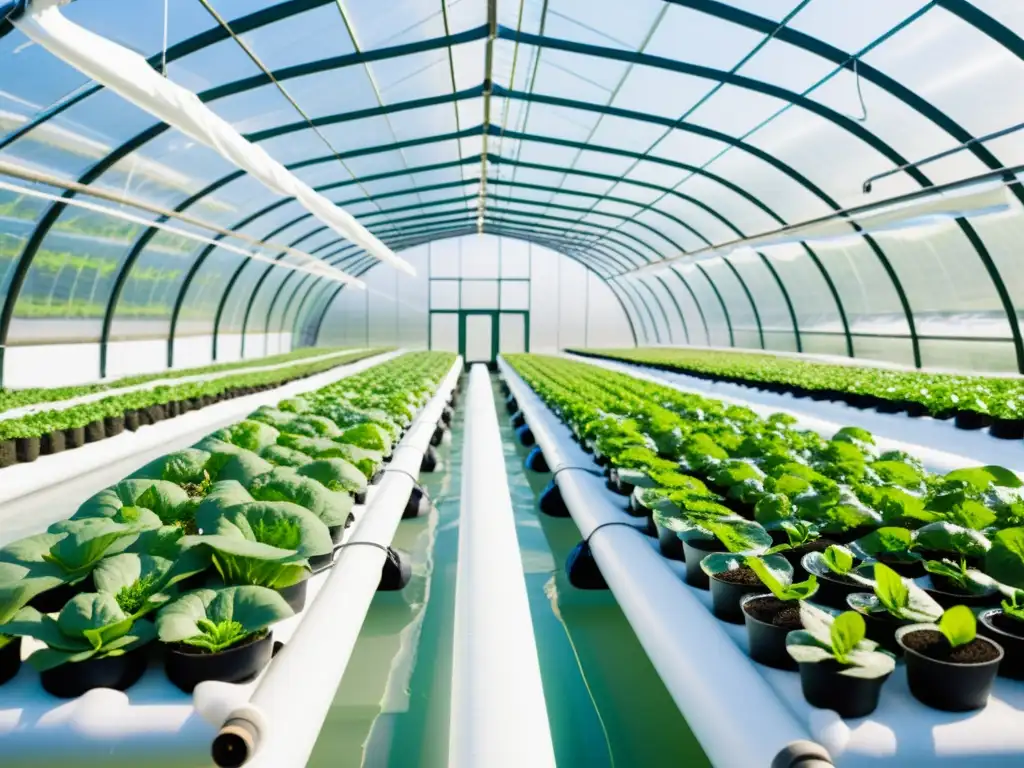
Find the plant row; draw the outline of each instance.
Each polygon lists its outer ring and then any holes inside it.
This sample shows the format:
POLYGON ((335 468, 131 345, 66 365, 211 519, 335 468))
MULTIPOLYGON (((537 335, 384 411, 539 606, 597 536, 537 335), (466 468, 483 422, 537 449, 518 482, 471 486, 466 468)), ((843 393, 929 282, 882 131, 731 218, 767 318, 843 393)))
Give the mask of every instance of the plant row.
POLYGON ((345 348, 324 348, 308 347, 294 350, 288 353, 253 359, 131 376, 94 384, 48 388, 0 389, 0 414, 11 409, 42 403, 63 401, 101 392, 143 384, 152 381, 178 378, 246 369, 300 361, 309 357, 348 353, 345 348))
POLYGON ((622 361, 689 375, 706 380, 733 383, 779 394, 788 393, 796 397, 843 402, 859 409, 875 409, 884 413, 904 413, 912 417, 928 416, 943 420, 953 419, 957 427, 964 429, 988 428, 993 436, 1006 439, 1024 439, 1024 379, 904 371, 813 362, 764 354, 667 348, 603 350, 571 350, 581 355, 622 361))
POLYGON ((22 638, 33 638, 35 649, 28 658, 48 693, 69 698, 95 687, 125 689, 138 680, 153 657, 162 657, 169 680, 187 692, 203 680, 243 681, 256 675, 269 661, 273 649, 271 625, 303 609, 308 580, 314 571, 329 567, 356 503, 364 503, 368 485, 378 481, 397 441, 452 367, 454 355, 414 352, 307 394, 260 408, 235 425, 215 431, 190 448, 167 454, 84 501, 71 518, 0 549, 0 685, 13 677, 21 667, 22 638))
POLYGON ((298 362, 283 368, 224 376, 212 380, 160 386, 117 395, 59 410, 39 411, 19 418, 0 421, 0 468, 19 462, 32 462, 40 455, 54 454, 131 430, 226 400, 278 387, 288 382, 321 373, 341 365, 350 364, 385 351, 377 349, 342 354, 309 363, 298 362))
POLYGON ((898 656, 905 658, 911 692, 926 704, 940 709, 967 710, 985 706, 996 674, 1024 681, 1024 490, 1016 474, 998 466, 963 468, 941 475, 927 472, 916 458, 902 452, 879 452, 869 431, 844 426, 830 439, 794 428, 794 419, 781 413, 763 419, 750 410, 578 362, 530 355, 509 355, 506 360, 568 426, 581 446, 605 466, 610 489, 630 496, 630 514, 648 517, 662 554, 685 562, 687 584, 710 591, 716 617, 747 626, 751 656, 758 662, 785 669, 799 669, 806 699, 852 718, 871 712, 898 656))

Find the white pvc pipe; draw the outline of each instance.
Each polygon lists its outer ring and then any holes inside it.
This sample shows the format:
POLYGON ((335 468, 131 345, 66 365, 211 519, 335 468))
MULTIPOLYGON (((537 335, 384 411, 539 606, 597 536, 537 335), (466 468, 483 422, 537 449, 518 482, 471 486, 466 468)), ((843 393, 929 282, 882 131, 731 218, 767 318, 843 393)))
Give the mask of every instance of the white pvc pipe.
POLYGON ((466 404, 454 626, 453 665, 449 736, 449 768, 555 768, 555 759, 513 511, 504 463, 504 456, 487 366, 475 363, 470 374, 466 404))
POLYGON ((379 582, 386 556, 385 549, 392 541, 419 472, 420 463, 462 368, 462 358, 458 358, 431 401, 424 407, 396 449, 368 513, 358 521, 346 546, 337 557, 334 567, 298 629, 260 681, 250 701, 232 712, 221 732, 239 736, 254 751, 248 764, 254 768, 300 768, 306 765, 347 666, 379 582))
POLYGON ((590 541, 590 547, 604 577, 651 662, 714 766, 768 766, 776 755, 792 747, 809 759, 804 765, 827 765, 825 750, 809 741, 809 734, 726 633, 721 623, 704 607, 641 532, 629 524, 632 520, 606 489, 603 478, 589 473, 560 467, 597 468, 592 459, 572 439, 570 431, 501 358, 498 365, 553 473, 557 471, 556 481, 563 499, 585 540, 598 526, 614 521, 628 524, 602 527, 590 541))

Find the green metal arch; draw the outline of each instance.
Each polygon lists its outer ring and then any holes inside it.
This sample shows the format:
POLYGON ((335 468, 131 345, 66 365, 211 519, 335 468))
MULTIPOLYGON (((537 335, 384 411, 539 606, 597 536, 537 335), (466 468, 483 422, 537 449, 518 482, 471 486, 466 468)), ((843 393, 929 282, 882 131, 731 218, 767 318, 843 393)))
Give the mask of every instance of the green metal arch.
POLYGON ((686 344, 690 345, 690 335, 684 314, 677 298, 664 279, 660 276, 654 276, 654 279, 661 284, 663 288, 674 304, 675 308, 683 329, 686 344))
POLYGON ((722 296, 714 282, 699 263, 694 263, 694 267, 702 274, 709 284, 716 296, 723 312, 727 327, 731 347, 735 347, 735 341, 733 325, 731 319, 727 306, 722 296))
POLYGON ((707 342, 707 346, 711 346, 710 332, 706 317, 702 307, 695 293, 687 280, 680 270, 674 266, 670 266, 670 271, 676 275, 683 284, 697 308, 704 329, 707 342))

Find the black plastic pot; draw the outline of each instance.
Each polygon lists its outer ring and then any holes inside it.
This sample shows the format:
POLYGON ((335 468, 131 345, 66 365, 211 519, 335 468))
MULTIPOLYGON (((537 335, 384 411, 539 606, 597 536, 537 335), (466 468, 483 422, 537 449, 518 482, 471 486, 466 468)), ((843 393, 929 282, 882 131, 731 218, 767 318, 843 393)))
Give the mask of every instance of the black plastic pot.
POLYGON ((876 404, 875 409, 880 413, 892 414, 899 413, 902 409, 901 401, 883 398, 876 404))
POLYGON ((141 678, 147 667, 147 650, 144 646, 120 656, 107 657, 74 663, 67 663, 42 672, 40 676, 42 687, 50 694, 60 698, 75 698, 92 689, 99 688, 110 688, 125 691, 141 678))
POLYGON ((302 611, 306 602, 308 578, 306 578, 292 586, 281 588, 276 590, 286 601, 296 614, 302 611))
POLYGON ((511 416, 510 423, 513 429, 518 429, 526 424, 525 416, 521 411, 517 411, 511 416))
POLYGON ((104 418, 104 427, 106 436, 111 437, 123 432, 125 428, 125 422, 123 416, 108 416, 104 418))
POLYGON ((963 409, 956 412, 954 423, 958 429, 967 430, 976 430, 988 427, 992 425, 994 421, 992 415, 969 409, 963 409))
POLYGON ((924 566, 924 560, 914 560, 902 559, 884 554, 882 554, 875 558, 879 562, 885 564, 901 576, 905 578, 914 579, 921 577, 926 573, 924 566))
POLYGON ((346 523, 328 527, 332 542, 335 545, 340 544, 343 538, 344 533, 348 526, 348 520, 346 523))
POLYGON ((790 605, 768 593, 748 594, 740 601, 740 605, 747 631, 749 652, 751 659, 761 664, 774 668, 788 670, 797 670, 797 664, 786 650, 786 635, 798 627, 780 626, 754 616, 751 612, 751 602, 754 606, 763 605, 769 610, 777 606, 785 606, 790 605))
MULTIPOLYGON (((814 596, 813 602, 841 610, 848 610, 848 605, 846 601, 847 596, 856 592, 861 592, 865 589, 864 585, 853 582, 845 582, 818 572, 817 576, 818 589, 814 596)), ((801 565, 804 571, 808 571, 801 565)))
POLYGON ((243 683, 255 677, 271 660, 273 648, 272 633, 268 632, 264 637, 215 653, 207 653, 187 644, 173 644, 166 646, 165 669, 168 679, 183 692, 191 693, 200 682, 214 680, 232 683, 243 683))
POLYGON ((105 423, 103 419, 98 419, 91 422, 84 427, 85 437, 87 443, 93 443, 105 439, 106 435, 105 423))
POLYGON ((700 568, 700 561, 708 554, 726 551, 724 545, 717 539, 708 540, 702 539, 692 539, 688 541, 681 541, 683 549, 683 559, 686 564, 686 573, 685 580, 688 585, 706 590, 710 588, 709 576, 700 568))
POLYGON ((133 409, 124 413, 125 427, 129 430, 135 432, 141 425, 140 417, 137 410, 133 409))
POLYGON ((17 463, 17 458, 16 441, 12 439, 0 441, 0 469, 17 463))
POLYGON ((938 631, 911 626, 901 629, 896 636, 897 641, 904 652, 908 685, 913 696, 926 705, 939 710, 957 712, 972 711, 985 707, 1004 654, 1002 647, 997 643, 983 636, 975 638, 974 642, 988 643, 999 653, 992 660, 979 663, 962 664, 935 659, 907 645, 908 637, 923 632, 933 632, 938 635, 938 631))
POLYGON ((506 399, 505 406, 506 404, 506 409, 509 414, 512 414, 519 410, 518 404, 514 396, 510 394, 506 399))
MULTIPOLYGON (((886 611, 882 610, 874 612, 861 612, 862 617, 864 618, 867 638, 877 643, 883 648, 898 656, 902 654, 902 649, 895 639, 896 632, 900 629, 913 623, 912 621, 898 619, 886 611)), ((841 607, 845 610, 854 609, 850 603, 841 607)))
POLYGON ((43 455, 50 455, 59 453, 65 450, 65 434, 63 430, 55 430, 40 437, 40 450, 43 455))
POLYGON ((720 620, 735 624, 743 624, 745 620, 745 614, 741 607, 741 600, 747 596, 761 593, 765 587, 755 576, 756 584, 748 584, 731 582, 721 578, 722 574, 717 574, 710 577, 710 589, 712 600, 712 613, 720 620))
POLYGON ((1001 595, 995 588, 991 588, 980 594, 968 593, 958 589, 955 583, 938 574, 928 574, 932 585, 924 590, 945 609, 958 605, 965 605, 971 608, 978 608, 997 606, 1001 599, 1001 595))
POLYGON ((83 427, 65 428, 65 443, 67 449, 73 449, 81 446, 85 444, 85 428, 83 427))
POLYGON ((1004 656, 999 666, 999 675, 1013 680, 1024 680, 1024 623, 1005 617, 1001 609, 990 609, 981 612, 978 616, 977 633, 997 642, 1004 649, 1004 656))
POLYGON ((609 477, 606 484, 609 489, 618 495, 631 496, 635 487, 632 483, 622 481, 616 468, 611 469, 609 477))
POLYGON ((873 712, 877 707, 881 688, 890 675, 870 679, 851 677, 840 673, 844 667, 834 660, 814 663, 799 663, 799 668, 803 695, 809 704, 815 707, 834 710, 843 718, 863 717, 873 712))
POLYGON ((17 438, 15 442, 17 459, 19 462, 26 463, 35 461, 40 456, 40 439, 37 435, 33 437, 25 437, 17 438))
POLYGON ((0 650, 0 686, 15 677, 19 670, 21 665, 21 637, 14 637, 5 645, 0 650))
POLYGON ((989 434, 994 437, 1001 439, 1016 440, 1024 439, 1024 419, 1011 419, 997 418, 993 422, 989 430, 989 434))
POLYGON ((360 505, 365 505, 367 498, 367 492, 364 488, 364 490, 356 492, 354 495, 354 500, 355 504, 360 505))

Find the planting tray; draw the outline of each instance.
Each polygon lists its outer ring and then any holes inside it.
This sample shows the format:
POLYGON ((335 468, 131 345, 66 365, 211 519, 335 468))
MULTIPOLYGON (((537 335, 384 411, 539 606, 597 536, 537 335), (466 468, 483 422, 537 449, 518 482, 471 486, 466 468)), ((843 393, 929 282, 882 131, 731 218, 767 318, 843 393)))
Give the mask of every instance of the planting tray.
MULTIPOLYGON (((370 562, 371 600, 385 555, 374 547, 357 546, 335 549, 335 566, 310 577, 305 610, 273 627, 274 640, 285 643, 283 649, 257 679, 245 684, 202 682, 191 696, 179 690, 166 679, 157 644, 149 647, 155 654, 141 680, 125 692, 96 688, 75 700, 59 700, 43 691, 37 673, 25 663, 15 678, 0 688, 0 763, 6 768, 46 768, 70 765, 103 768, 187 768, 211 766, 211 744, 225 721, 236 711, 247 706, 257 691, 286 703, 296 717, 311 723, 303 740, 287 727, 292 754, 305 755, 300 761, 273 761, 274 768, 304 765, 327 711, 311 712, 306 702, 312 690, 329 691, 327 706, 344 672, 344 664, 333 676, 324 674, 322 654, 288 653, 291 644, 337 616, 344 616, 356 637, 366 615, 352 608, 350 580, 331 579, 343 566, 351 570, 349 561, 366 557, 366 549, 380 553, 380 558, 370 562), (270 677, 277 677, 273 691, 267 688, 270 677)), ((400 518, 413 483, 407 474, 388 471, 378 485, 369 487, 366 504, 354 506, 355 523, 346 530, 343 544, 356 540, 372 540, 372 520, 388 516, 400 518)), ((432 399, 426 404, 396 448, 392 467, 404 452, 417 466, 461 369, 460 359, 432 399)), ((27 638, 22 645, 23 659, 39 646, 27 638)), ((272 729, 277 723, 268 715, 265 725, 272 729)))
POLYGON ((552 470, 563 498, 584 539, 600 526, 590 543, 595 559, 635 633, 712 763, 723 766, 764 766, 793 741, 813 755, 813 745, 825 748, 838 768, 870 766, 954 766, 964 768, 1024 765, 1024 683, 998 678, 988 707, 974 713, 947 713, 927 708, 910 695, 901 661, 883 688, 878 709, 870 717, 842 720, 835 712, 813 708, 803 698, 798 673, 776 670, 754 663, 747 655, 746 628, 717 620, 710 612, 711 593, 684 584, 685 564, 661 557, 657 541, 634 528, 639 522, 625 513, 626 499, 608 491, 602 478, 583 471, 598 469, 592 458, 573 441, 571 432, 507 364, 500 362, 505 378, 552 470))

